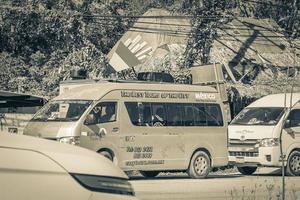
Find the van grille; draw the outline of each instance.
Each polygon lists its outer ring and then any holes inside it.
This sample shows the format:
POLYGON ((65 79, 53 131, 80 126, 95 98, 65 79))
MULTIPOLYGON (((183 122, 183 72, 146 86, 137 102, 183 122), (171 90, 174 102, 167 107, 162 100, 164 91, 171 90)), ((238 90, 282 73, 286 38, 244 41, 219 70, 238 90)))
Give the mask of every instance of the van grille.
POLYGON ((234 139, 229 139, 229 145, 233 147, 242 147, 240 146, 247 147, 254 147, 258 142, 259 144, 259 140, 255 139, 248 139, 244 140, 234 139))
POLYGON ((230 157, 231 156, 233 156, 240 157, 238 156, 245 157, 258 157, 258 152, 243 152, 237 151, 235 152, 229 152, 230 157))

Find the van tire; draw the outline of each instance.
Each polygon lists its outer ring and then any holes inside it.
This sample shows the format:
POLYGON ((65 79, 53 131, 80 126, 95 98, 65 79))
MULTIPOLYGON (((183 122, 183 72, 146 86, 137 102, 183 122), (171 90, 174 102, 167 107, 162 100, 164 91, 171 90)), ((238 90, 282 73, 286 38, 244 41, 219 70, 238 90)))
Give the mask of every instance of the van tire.
POLYGON ((257 167, 251 167, 247 166, 245 167, 237 167, 238 170, 241 174, 246 175, 252 175, 257 169, 257 167))
POLYGON ((110 152, 106 151, 100 151, 99 154, 100 154, 106 158, 113 162, 113 157, 110 152))
POLYGON ((140 174, 146 178, 153 178, 157 176, 159 176, 157 175, 161 172, 157 171, 140 171, 140 174))
POLYGON ((210 158, 206 152, 202 151, 198 151, 192 156, 188 170, 188 173, 191 178, 197 179, 201 179, 206 178, 211 170, 211 162, 210 158))
POLYGON ((294 151, 289 155, 287 162, 286 171, 288 175, 293 176, 300 176, 300 151, 296 151, 298 150, 294 151))

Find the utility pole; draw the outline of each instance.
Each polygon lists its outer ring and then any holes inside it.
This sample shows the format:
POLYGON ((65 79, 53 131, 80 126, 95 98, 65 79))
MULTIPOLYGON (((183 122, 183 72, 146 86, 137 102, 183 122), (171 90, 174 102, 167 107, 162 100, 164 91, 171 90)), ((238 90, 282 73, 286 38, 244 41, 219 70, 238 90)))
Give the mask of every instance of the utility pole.
POLYGON ((282 174, 281 185, 282 200, 285 200, 285 164, 284 166, 285 156, 283 150, 282 138, 283 130, 286 120, 287 113, 288 113, 286 104, 287 96, 286 92, 287 92, 288 81, 289 67, 288 67, 287 71, 286 84, 286 88, 284 96, 284 115, 283 120, 281 125, 281 129, 279 141, 280 145, 280 160, 282 164, 281 167, 282 174))
POLYGON ((281 127, 280 138, 280 158, 282 165, 281 164, 282 178, 281 186, 282 190, 282 200, 285 200, 285 161, 286 155, 284 155, 283 148, 282 140, 283 130, 286 122, 287 116, 292 108, 293 100, 293 96, 295 81, 297 75, 296 62, 296 52, 295 45, 292 44, 290 40, 291 47, 293 50, 293 63, 294 67, 292 83, 291 82, 290 101, 289 106, 287 106, 287 93, 289 84, 288 84, 290 73, 290 67, 289 65, 287 71, 286 84, 286 88, 284 98, 284 110, 285 110, 283 119, 281 127))

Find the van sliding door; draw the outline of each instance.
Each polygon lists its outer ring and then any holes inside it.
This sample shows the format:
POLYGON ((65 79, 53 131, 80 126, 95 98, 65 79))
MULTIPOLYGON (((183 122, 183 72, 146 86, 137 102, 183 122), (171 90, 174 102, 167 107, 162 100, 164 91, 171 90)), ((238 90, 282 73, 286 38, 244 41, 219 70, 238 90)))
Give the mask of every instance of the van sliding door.
POLYGON ((128 150, 124 154, 125 163, 137 164, 139 165, 131 166, 136 169, 145 170, 174 169, 178 167, 178 161, 183 158, 184 153, 184 149, 180 148, 180 137, 179 132, 176 132, 175 129, 169 128, 168 123, 171 122, 167 120, 167 103, 141 102, 125 102, 125 104, 131 123, 126 131, 124 138, 129 138, 135 141, 124 141, 124 148, 128 150))

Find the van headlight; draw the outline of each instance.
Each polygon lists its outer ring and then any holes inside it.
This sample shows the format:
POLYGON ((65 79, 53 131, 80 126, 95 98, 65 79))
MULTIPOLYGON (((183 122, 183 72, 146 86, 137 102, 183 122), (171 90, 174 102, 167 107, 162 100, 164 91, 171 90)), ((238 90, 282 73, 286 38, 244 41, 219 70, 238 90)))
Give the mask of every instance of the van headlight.
POLYGON ((79 141, 80 137, 78 136, 71 136, 69 137, 63 137, 58 139, 59 142, 61 143, 68 144, 77 145, 81 142, 79 141))
POLYGON ((262 147, 269 147, 278 146, 279 144, 279 138, 264 138, 266 139, 262 139, 260 142, 259 146, 262 147))
POLYGON ((107 193, 116 194, 126 195, 135 196, 135 193, 130 183, 125 179, 121 178, 107 177, 92 175, 81 174, 77 174, 71 173, 72 177, 82 186, 91 191, 107 193))

